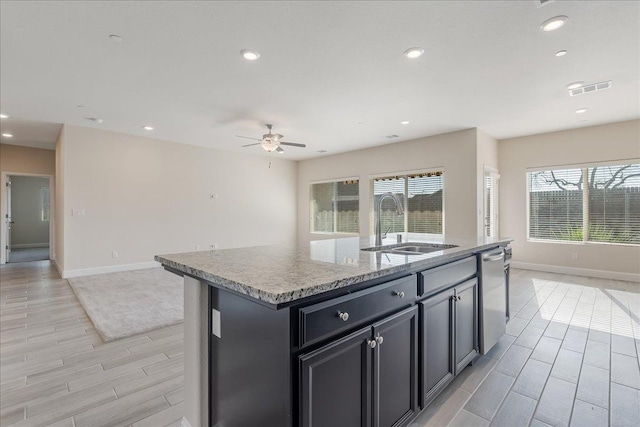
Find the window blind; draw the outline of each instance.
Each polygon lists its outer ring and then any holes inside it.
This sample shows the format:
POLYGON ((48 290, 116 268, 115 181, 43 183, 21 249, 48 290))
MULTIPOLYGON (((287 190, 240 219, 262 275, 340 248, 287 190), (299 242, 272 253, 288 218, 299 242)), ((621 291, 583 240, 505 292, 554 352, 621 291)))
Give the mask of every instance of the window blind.
POLYGON ((609 166, 588 168, 589 185, 588 192, 589 207, 588 224, 588 241, 635 244, 640 244, 640 163, 619 166, 609 166))
POLYGON ((563 169, 559 170, 533 172, 529 173, 529 237, 534 239, 580 241, 582 240, 583 209, 582 174, 582 169, 563 169))
POLYGON ((324 232, 359 233, 359 184, 358 180, 345 181, 311 184, 311 198, 310 205, 311 219, 310 224, 312 232, 324 232))
POLYGON ((640 244, 640 164, 628 164, 567 169, 558 169, 528 173, 529 213, 529 237, 535 239, 569 241, 585 241, 615 243, 640 244))
POLYGON ((385 199, 382 204, 382 211, 381 218, 383 226, 383 232, 391 225, 390 232, 398 233, 406 231, 420 233, 443 234, 443 175, 442 171, 397 176, 393 176, 374 179, 373 186, 374 202, 372 206, 376 206, 378 198, 385 192, 391 192, 397 194, 403 201, 404 215, 398 216, 396 212, 394 202, 390 199, 385 199))

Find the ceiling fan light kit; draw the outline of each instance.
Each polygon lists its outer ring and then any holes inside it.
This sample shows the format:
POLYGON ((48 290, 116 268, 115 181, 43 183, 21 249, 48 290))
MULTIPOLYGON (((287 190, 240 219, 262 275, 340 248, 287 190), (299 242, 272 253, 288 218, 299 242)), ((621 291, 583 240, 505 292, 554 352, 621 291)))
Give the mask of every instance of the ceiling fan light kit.
POLYGON ((283 145, 305 148, 307 146, 304 144, 281 141, 284 136, 280 134, 276 134, 272 133, 272 129, 273 125, 267 123, 266 127, 268 128, 268 133, 262 135, 262 139, 255 138, 238 135, 235 136, 242 138, 251 139, 261 142, 250 144, 244 145, 241 147, 246 147, 258 145, 261 145, 264 150, 268 152, 276 152, 280 154, 284 152, 284 149, 280 146, 283 145))

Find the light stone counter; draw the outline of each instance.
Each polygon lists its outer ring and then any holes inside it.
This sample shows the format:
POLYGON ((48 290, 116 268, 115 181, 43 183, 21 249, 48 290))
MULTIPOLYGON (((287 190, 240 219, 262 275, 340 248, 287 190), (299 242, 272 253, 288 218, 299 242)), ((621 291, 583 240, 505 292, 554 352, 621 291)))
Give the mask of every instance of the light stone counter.
MULTIPOLYGON (((417 255, 404 255, 360 250, 374 246, 374 237, 357 237, 312 241, 305 245, 277 245, 185 253, 155 256, 155 260, 167 267, 276 306, 314 295, 355 284, 383 276, 442 263, 444 261, 500 245, 507 245, 513 238, 477 238, 471 239, 404 233, 402 241, 451 244, 459 247, 417 255)), ((396 243, 396 234, 382 242, 384 246, 396 243)))

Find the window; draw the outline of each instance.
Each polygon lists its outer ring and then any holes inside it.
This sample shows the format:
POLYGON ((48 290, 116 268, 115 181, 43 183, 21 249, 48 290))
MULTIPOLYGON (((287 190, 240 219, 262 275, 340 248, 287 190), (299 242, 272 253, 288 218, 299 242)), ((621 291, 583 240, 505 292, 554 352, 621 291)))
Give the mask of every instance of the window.
POLYGON ((50 199, 49 188, 44 187, 40 189, 41 209, 41 222, 48 222, 50 213, 50 199))
POLYGON ((359 180, 348 180, 346 181, 332 182, 312 184, 310 192, 311 197, 310 204, 311 219, 310 224, 311 232, 342 233, 359 233, 359 180))
POLYGON ((640 163, 618 165, 602 165, 579 168, 557 169, 532 172, 527 173, 529 201, 529 238, 542 240, 619 243, 640 245, 640 163))
MULTIPOLYGON (((386 192, 396 193, 403 201, 404 215, 398 216, 392 199, 388 198, 382 201, 381 218, 383 233, 390 227, 389 232, 395 233, 408 232, 438 234, 443 234, 443 171, 433 171, 406 175, 375 178, 373 182, 373 201, 372 206, 374 211, 379 197, 386 192)), ((374 224, 375 212, 373 212, 371 224, 374 224)))

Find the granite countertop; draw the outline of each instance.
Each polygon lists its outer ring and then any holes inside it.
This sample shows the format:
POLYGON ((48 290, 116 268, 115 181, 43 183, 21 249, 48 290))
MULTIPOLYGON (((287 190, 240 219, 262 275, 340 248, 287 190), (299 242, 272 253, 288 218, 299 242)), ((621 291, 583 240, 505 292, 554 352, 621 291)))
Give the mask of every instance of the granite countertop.
MULTIPOLYGON (((275 306, 383 276, 422 267, 426 268, 443 261, 511 242, 512 238, 458 238, 409 233, 403 233, 403 242, 418 242, 450 244, 458 247, 417 255, 404 255, 360 250, 374 246, 374 237, 353 237, 312 241, 305 245, 277 245, 195 252, 155 256, 155 260, 167 267, 216 284, 275 306)), ((396 243, 396 234, 383 241, 383 245, 396 243)))

